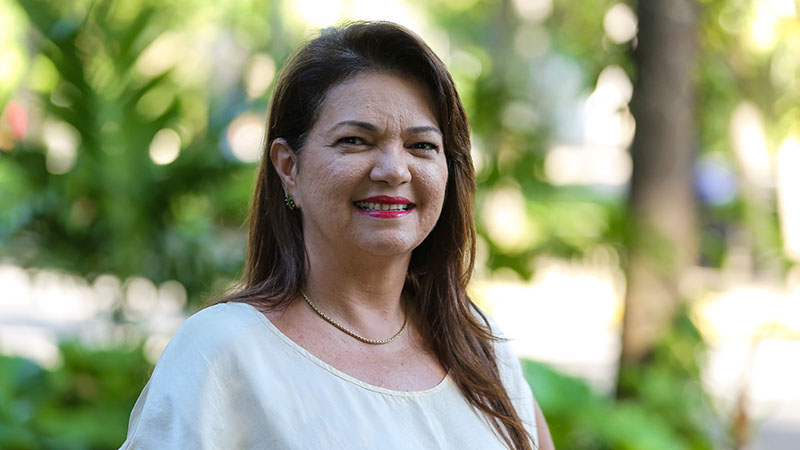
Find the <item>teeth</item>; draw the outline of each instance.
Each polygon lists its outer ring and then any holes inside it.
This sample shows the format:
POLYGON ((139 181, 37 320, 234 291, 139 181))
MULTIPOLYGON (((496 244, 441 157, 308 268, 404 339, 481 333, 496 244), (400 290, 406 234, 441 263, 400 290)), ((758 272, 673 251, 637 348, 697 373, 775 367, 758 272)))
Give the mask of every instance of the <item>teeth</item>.
POLYGON ((388 204, 368 202, 355 202, 355 205, 361 209, 371 211, 405 211, 409 209, 410 204, 388 204))

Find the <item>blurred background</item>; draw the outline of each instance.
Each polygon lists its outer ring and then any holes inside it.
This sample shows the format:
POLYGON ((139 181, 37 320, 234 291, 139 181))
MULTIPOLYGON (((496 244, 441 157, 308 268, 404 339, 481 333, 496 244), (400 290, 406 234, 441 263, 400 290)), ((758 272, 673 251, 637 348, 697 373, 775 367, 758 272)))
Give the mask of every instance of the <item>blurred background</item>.
POLYGON ((111 449, 123 443, 130 411, 166 343, 185 317, 226 291, 241 273, 247 240, 243 225, 261 148, 266 111, 276 73, 294 47, 323 28, 348 19, 390 19, 412 28, 434 48, 451 70, 471 119, 477 178, 478 261, 470 293, 504 327, 549 422, 558 449, 800 449, 800 4, 794 0, 641 0, 639 4, 610 0, 298 0, 172 0, 0 0, 0 449, 111 449))

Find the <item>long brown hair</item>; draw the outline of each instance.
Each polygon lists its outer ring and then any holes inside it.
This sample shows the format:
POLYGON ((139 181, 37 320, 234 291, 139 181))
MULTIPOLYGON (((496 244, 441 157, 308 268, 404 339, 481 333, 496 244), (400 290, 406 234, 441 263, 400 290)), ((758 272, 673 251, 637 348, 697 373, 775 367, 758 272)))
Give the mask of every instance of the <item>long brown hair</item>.
POLYGON ((467 400, 486 415, 495 430, 511 449, 532 449, 532 441, 502 384, 493 345, 497 338, 492 335, 486 317, 481 314, 465 291, 474 266, 475 236, 473 204, 475 190, 474 171, 471 158, 468 121, 453 81, 444 64, 422 40, 407 29, 389 22, 355 22, 339 28, 327 29, 296 52, 282 70, 273 93, 266 132, 266 143, 259 169, 249 217, 249 240, 246 266, 239 291, 222 300, 248 302, 262 309, 284 308, 299 295, 306 282, 307 261, 300 213, 286 208, 280 179, 267 154, 274 139, 282 138, 298 153, 302 151, 307 133, 315 122, 327 92, 335 85, 363 71, 379 71, 414 79, 427 87, 434 101, 448 168, 448 178, 441 216, 431 232, 412 254, 404 289, 421 334, 467 400))

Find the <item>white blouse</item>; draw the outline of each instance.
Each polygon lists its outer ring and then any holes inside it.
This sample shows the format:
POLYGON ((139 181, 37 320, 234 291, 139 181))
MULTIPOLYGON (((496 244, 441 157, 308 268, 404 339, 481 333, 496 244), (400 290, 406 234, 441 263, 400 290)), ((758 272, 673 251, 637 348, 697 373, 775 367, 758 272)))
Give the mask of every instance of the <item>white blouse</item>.
MULTIPOLYGON (((208 308, 191 316, 177 332, 163 353, 150 379, 137 401, 131 414, 127 438, 121 449, 497 449, 506 448, 483 415, 470 406, 448 375, 435 387, 421 391, 397 391, 371 385, 347 375, 314 356, 287 337, 253 306, 240 303, 224 303, 208 308)), ((519 415, 537 442, 532 393, 508 344, 502 342, 495 345, 502 379, 519 415)))

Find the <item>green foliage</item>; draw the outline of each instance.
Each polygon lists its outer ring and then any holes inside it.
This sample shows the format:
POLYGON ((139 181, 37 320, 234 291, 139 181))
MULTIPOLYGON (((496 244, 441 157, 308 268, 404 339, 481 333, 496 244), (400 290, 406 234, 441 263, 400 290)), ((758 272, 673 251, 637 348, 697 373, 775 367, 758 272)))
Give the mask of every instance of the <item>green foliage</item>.
POLYGON ((676 323, 658 347, 650 364, 636 368, 625 368, 620 379, 621 389, 627 394, 616 400, 594 392, 584 381, 560 373, 542 364, 523 360, 523 370, 546 417, 557 448, 596 450, 607 449, 682 449, 705 450, 714 448, 709 431, 720 426, 700 382, 699 362, 702 358, 704 345, 697 331, 685 314, 681 314, 676 323))
POLYGON ((684 438, 689 448, 696 449, 712 448, 709 436, 709 430, 721 426, 710 405, 710 400, 701 383, 701 365, 706 353, 706 346, 699 332, 695 327, 685 308, 678 313, 672 326, 657 344, 646 364, 630 365, 621 365, 618 377, 618 396, 624 399, 634 399, 644 405, 650 413, 659 417, 673 430, 684 438))
POLYGON ((234 280, 243 260, 243 237, 233 233, 243 221, 253 169, 219 148, 229 119, 248 105, 238 99, 209 111, 209 104, 219 101, 204 84, 168 68, 159 73, 142 74, 136 66, 143 54, 164 32, 188 21, 181 12, 170 6, 155 6, 136 2, 125 7, 114 1, 93 2, 90 9, 80 2, 19 1, 30 23, 36 53, 30 76, 33 89, 38 89, 38 110, 31 107, 32 119, 43 124, 55 124, 61 134, 75 141, 78 148, 74 161, 61 168, 48 145, 37 139, 25 139, 0 159, 1 257, 12 257, 16 264, 63 268, 91 277, 108 272, 121 276, 142 275, 156 281, 180 279, 193 299, 218 287, 217 280, 234 280), (163 167, 152 163, 148 150, 155 134, 162 129, 176 130, 181 140, 181 152, 176 162, 163 167))
POLYGON ((580 450, 621 449, 690 449, 679 434, 675 432, 663 418, 652 414, 648 409, 638 402, 628 401, 616 402, 595 392, 583 381, 560 373, 542 364, 523 360, 523 370, 547 419, 549 428, 557 448, 566 448, 580 450))
POLYGON ((15 357, 0 356, 0 448, 11 450, 46 449, 82 450, 119 448, 126 434, 128 417, 135 401, 144 386, 151 368, 144 358, 141 346, 106 350, 89 350, 74 342, 62 344, 60 349, 63 363, 55 370, 47 370, 28 360, 15 357))

